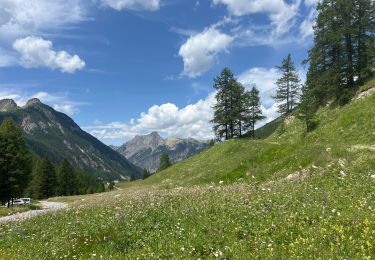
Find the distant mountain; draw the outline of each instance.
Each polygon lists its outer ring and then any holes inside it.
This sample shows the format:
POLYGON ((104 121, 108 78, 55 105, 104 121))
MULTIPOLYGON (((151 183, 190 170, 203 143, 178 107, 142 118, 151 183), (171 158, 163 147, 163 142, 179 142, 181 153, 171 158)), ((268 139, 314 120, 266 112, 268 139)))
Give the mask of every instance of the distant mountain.
POLYGON ((141 168, 149 170, 150 172, 154 172, 157 170, 160 160, 160 156, 164 153, 168 154, 172 163, 176 163, 200 152, 208 147, 208 142, 202 142, 191 138, 187 139, 183 139, 171 137, 164 140, 157 132, 153 132, 152 134, 137 136, 120 147, 112 147, 127 158, 132 163, 141 168))
POLYGON ((97 176, 112 180, 128 179, 132 177, 137 178, 141 177, 140 170, 121 155, 104 144, 94 137, 82 130, 71 118, 64 114, 56 111, 52 108, 42 103, 37 99, 30 99, 25 106, 20 107, 11 99, 0 100, 0 121, 8 117, 12 118, 15 122, 19 124, 24 133, 25 139, 28 145, 34 153, 40 156, 48 156, 53 162, 58 163, 66 157, 76 168, 84 170, 97 176))

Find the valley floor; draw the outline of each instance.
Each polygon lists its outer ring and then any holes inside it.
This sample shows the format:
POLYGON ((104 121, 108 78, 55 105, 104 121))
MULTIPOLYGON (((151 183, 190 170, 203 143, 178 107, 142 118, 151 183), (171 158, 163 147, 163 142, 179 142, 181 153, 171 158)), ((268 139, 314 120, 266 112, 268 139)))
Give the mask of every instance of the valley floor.
POLYGON ((138 258, 142 259, 159 258, 165 259, 178 258, 230 258, 237 259, 260 258, 314 258, 318 259, 357 258, 370 258, 375 256, 374 242, 375 238, 374 189, 375 179, 363 171, 343 176, 338 172, 321 175, 318 169, 302 181, 297 179, 266 183, 262 185, 243 184, 198 186, 189 188, 178 188, 167 190, 136 188, 91 196, 76 197, 67 209, 19 223, 0 226, 0 258, 36 259, 63 258, 73 259, 80 258, 128 259, 138 258))

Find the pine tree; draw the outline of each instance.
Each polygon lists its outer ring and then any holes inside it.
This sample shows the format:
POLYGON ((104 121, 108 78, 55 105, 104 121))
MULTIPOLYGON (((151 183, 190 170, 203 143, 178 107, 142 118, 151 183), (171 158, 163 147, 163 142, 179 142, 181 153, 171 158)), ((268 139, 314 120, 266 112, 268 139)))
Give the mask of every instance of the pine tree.
POLYGON ((304 100, 313 100, 318 106, 326 104, 329 101, 334 101, 339 104, 346 104, 354 94, 360 84, 374 73, 375 53, 375 3, 371 0, 324 0, 319 3, 317 8, 318 14, 314 31, 314 46, 309 52, 309 57, 307 61, 309 64, 306 83, 308 89, 307 93, 313 97, 304 100))
POLYGON ((278 79, 276 83, 277 87, 277 92, 274 98, 276 101, 281 103, 279 106, 279 113, 288 113, 294 109, 298 105, 300 94, 301 85, 297 70, 295 68, 290 54, 283 60, 282 65, 277 67, 282 73, 282 77, 278 79))
POLYGON ((353 20, 352 24, 354 33, 353 42, 355 48, 354 53, 355 57, 355 72, 358 78, 359 85, 372 76, 374 72, 375 50, 375 1, 363 0, 355 0, 354 3, 355 6, 353 20))
POLYGON ((170 163, 169 155, 167 153, 163 153, 160 158, 160 162, 159 164, 158 171, 161 171, 166 169, 171 166, 171 161, 170 163))
POLYGON ((214 130, 218 139, 222 139, 224 137, 226 141, 231 138, 229 127, 230 123, 230 115, 229 117, 230 109, 230 86, 234 80, 234 76, 232 72, 231 72, 229 68, 224 68, 220 75, 214 79, 214 87, 217 92, 216 97, 217 103, 213 106, 214 112, 214 117, 212 121, 214 124, 214 130))
POLYGON ((31 188, 30 189, 33 197, 39 199, 48 198, 56 195, 56 188, 57 184, 55 168, 51 162, 46 156, 36 162, 33 169, 32 174, 31 188))
POLYGON ((22 195, 29 181, 31 165, 30 155, 26 147, 26 145, 23 139, 21 131, 12 119, 5 119, 0 126, 0 145, 1 143, 0 152, 0 198, 2 202, 8 201, 22 195))
POLYGON ((214 79, 214 87, 217 91, 216 96, 217 103, 213 106, 214 112, 214 117, 212 121, 211 121, 214 125, 214 130, 218 140, 224 139, 226 140, 231 139, 237 136, 241 136, 242 134, 241 106, 243 101, 244 88, 235 78, 233 74, 229 68, 224 68, 220 75, 214 79))
POLYGON ((246 130, 245 127, 246 117, 245 113, 246 107, 246 96, 245 87, 240 83, 235 80, 233 83, 233 103, 232 108, 233 106, 231 117, 234 121, 235 122, 235 126, 232 137, 242 137, 246 130))
POLYGON ((68 161, 68 160, 64 159, 58 169, 57 176, 57 181, 58 185, 57 189, 58 195, 68 196, 75 195, 78 193, 77 186, 77 180, 74 169, 72 167, 68 161))
POLYGON ((252 137, 255 138, 255 126, 257 122, 264 119, 265 117, 262 112, 259 94, 258 90, 254 85, 251 90, 252 91, 246 91, 245 96, 245 112, 246 110, 245 119, 246 119, 245 124, 246 128, 249 129, 252 137))

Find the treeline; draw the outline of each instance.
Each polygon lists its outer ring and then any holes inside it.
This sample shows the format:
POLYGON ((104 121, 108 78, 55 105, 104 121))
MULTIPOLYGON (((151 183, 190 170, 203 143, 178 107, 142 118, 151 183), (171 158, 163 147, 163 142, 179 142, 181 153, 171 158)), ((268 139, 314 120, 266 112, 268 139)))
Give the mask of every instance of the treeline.
POLYGON ((30 196, 37 199, 46 198, 53 196, 62 196, 86 194, 90 193, 101 192, 105 190, 103 181, 97 179, 88 173, 77 171, 65 160, 58 166, 53 165, 48 158, 37 159, 33 157, 27 148, 20 129, 11 119, 5 119, 0 125, 0 201, 2 205, 10 201, 15 198, 26 196, 30 196))
POLYGON ((87 173, 75 170, 67 160, 63 160, 61 164, 55 167, 48 158, 46 157, 37 160, 34 164, 31 176, 32 178, 26 193, 33 198, 41 199, 56 196, 66 196, 88 194, 103 192, 105 191, 105 187, 104 182, 99 180, 87 173))
POLYGON ((309 52, 309 58, 304 62, 309 64, 306 85, 303 92, 301 110, 308 126, 311 121, 314 113, 318 107, 333 101, 337 104, 344 105, 350 101, 352 97, 356 92, 359 86, 374 74, 375 52, 375 2, 371 0, 322 0, 317 7, 318 14, 314 31, 314 45, 309 52))

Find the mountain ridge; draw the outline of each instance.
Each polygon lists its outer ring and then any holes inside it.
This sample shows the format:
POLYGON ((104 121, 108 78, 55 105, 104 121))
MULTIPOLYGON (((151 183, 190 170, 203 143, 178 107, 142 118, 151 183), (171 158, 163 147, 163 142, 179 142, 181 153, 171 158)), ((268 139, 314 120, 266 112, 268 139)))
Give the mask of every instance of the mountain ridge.
POLYGON ((51 107, 34 98, 29 100, 24 106, 20 107, 11 99, 0 100, 0 120, 10 117, 20 126, 24 134, 25 140, 30 149, 38 156, 47 156, 55 163, 61 162, 64 158, 68 159, 74 167, 81 169, 103 178, 111 180, 124 180, 141 177, 140 170, 128 161, 121 155, 104 144, 97 139, 81 129, 70 117, 63 113, 56 111, 51 107))
POLYGON ((119 147, 112 147, 117 151, 134 164, 139 167, 154 173, 158 168, 160 157, 163 153, 167 153, 169 156, 172 163, 176 163, 189 157, 199 153, 208 147, 208 142, 201 141, 191 138, 185 138, 187 139, 172 137, 162 138, 158 132, 151 132, 150 134, 144 135, 138 135, 126 143, 119 147))

